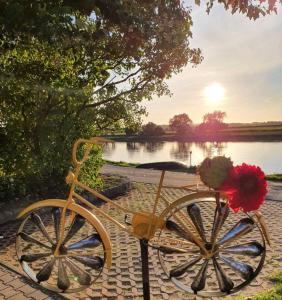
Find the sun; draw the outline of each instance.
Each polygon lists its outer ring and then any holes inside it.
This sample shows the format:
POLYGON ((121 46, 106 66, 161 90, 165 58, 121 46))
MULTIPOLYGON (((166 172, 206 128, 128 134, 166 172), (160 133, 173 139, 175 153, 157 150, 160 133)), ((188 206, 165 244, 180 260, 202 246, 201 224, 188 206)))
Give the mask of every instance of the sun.
POLYGON ((224 98, 225 93, 225 89, 223 87, 220 83, 213 83, 211 84, 205 88, 203 92, 204 96, 209 104, 219 104, 224 98))

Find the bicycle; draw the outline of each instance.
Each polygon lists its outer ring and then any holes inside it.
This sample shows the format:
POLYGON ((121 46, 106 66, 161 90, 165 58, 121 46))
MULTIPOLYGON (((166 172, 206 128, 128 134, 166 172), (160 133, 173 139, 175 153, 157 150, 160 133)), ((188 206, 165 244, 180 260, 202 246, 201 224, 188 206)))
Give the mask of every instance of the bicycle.
POLYGON ((104 267, 110 268, 112 260, 112 248, 109 234, 97 216, 99 215, 113 223, 122 230, 141 240, 148 241, 149 245, 157 250, 160 263, 164 272, 179 289, 202 296, 221 296, 237 292, 251 282, 260 272, 264 263, 266 252, 266 245, 269 241, 266 225, 262 214, 257 211, 252 214, 248 213, 232 214, 227 204, 225 195, 218 191, 204 189, 203 186, 188 185, 179 187, 163 185, 166 169, 160 167, 161 175, 152 211, 134 211, 119 204, 86 185, 78 180, 79 173, 83 164, 88 158, 93 145, 101 146, 111 141, 96 137, 88 140, 80 139, 75 142, 72 152, 73 169, 65 178, 71 189, 67 199, 48 199, 37 202, 24 209, 18 217, 23 219, 16 238, 16 252, 23 270, 32 280, 50 290, 58 292, 78 292, 93 284, 101 274, 104 267), (80 191, 86 191, 124 213, 124 224, 115 219, 94 204, 85 199, 80 191), (178 188, 188 193, 184 196, 171 202, 162 195, 163 188, 178 188), (161 200, 167 207, 157 216, 157 209, 161 200), (84 145, 82 159, 77 158, 78 150, 84 145), (234 224, 232 228, 227 223, 228 218, 234 224), (133 216, 129 223, 129 215, 133 216))

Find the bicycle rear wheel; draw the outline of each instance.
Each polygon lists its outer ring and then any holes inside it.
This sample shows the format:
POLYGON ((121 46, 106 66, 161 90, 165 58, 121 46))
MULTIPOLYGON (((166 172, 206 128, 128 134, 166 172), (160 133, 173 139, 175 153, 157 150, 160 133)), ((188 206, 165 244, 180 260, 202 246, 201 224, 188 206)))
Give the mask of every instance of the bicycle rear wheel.
POLYGON ((236 292, 251 283, 261 270, 265 261, 266 248, 264 236, 260 228, 251 215, 243 213, 232 213, 222 198, 218 207, 216 203, 214 193, 194 193, 176 201, 167 209, 163 215, 166 226, 160 231, 157 239, 159 247, 158 254, 162 268, 166 274, 177 287, 187 292, 197 294, 204 297, 222 296, 236 292), (198 241, 204 246, 199 248, 198 241))
POLYGON ((64 240, 59 250, 59 255, 55 256, 54 254, 59 237, 59 230, 63 207, 59 206, 45 206, 32 210, 26 215, 19 228, 16 240, 16 250, 18 258, 24 271, 32 280, 50 290, 58 292, 78 292, 86 288, 95 282, 102 272, 106 258, 105 244, 98 231, 90 220, 81 215, 78 211, 71 209, 66 209, 66 225, 64 231, 64 240))

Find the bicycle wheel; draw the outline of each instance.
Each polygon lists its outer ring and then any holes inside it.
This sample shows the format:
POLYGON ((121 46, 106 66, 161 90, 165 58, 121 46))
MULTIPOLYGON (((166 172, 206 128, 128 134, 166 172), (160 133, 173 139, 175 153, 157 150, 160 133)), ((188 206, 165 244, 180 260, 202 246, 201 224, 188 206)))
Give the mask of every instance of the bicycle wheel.
POLYGON ((25 273, 33 280, 50 290, 58 292, 78 292, 90 286, 100 275, 103 269, 106 258, 105 244, 97 229, 90 220, 75 210, 71 209, 66 209, 66 219, 63 242, 59 249, 59 255, 54 255, 59 237, 60 228, 60 222, 62 215, 62 205, 57 205, 48 206, 44 205, 30 211, 26 215, 19 228, 16 240, 16 250, 18 258, 25 273))
POLYGON ((206 297, 221 296, 237 292, 251 282, 261 271, 265 259, 266 249, 264 236, 260 228, 251 215, 243 213, 232 213, 224 200, 220 198, 220 206, 216 204, 214 192, 199 192, 187 196, 174 202, 162 215, 166 226, 159 232, 157 240, 159 245, 158 255, 163 270, 176 286, 184 291, 206 297), (199 247, 199 242, 204 245, 199 247))

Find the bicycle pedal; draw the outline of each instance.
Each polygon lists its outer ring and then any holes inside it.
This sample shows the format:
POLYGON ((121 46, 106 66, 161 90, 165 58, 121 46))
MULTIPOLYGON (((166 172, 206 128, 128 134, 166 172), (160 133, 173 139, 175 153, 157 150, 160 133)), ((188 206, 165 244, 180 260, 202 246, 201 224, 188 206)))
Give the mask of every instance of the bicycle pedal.
POLYGON ((124 223, 131 226, 132 224, 128 221, 129 217, 129 215, 127 214, 125 214, 124 221, 124 223))

